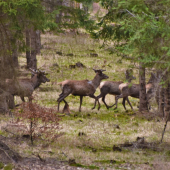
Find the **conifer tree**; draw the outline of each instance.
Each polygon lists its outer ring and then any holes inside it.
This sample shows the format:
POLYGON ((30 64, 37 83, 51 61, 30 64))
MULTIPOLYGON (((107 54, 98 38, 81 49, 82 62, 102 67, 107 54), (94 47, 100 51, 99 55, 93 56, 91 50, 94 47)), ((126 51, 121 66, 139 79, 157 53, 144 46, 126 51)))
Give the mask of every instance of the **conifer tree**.
POLYGON ((97 24, 100 29, 94 31, 91 35, 95 38, 102 38, 104 41, 103 45, 111 45, 114 41, 114 46, 112 46, 112 52, 117 54, 122 57, 122 59, 130 60, 132 64, 133 62, 137 63, 141 72, 143 70, 143 74, 139 74, 141 94, 145 100, 140 100, 140 110, 146 110, 146 94, 144 90, 143 86, 145 82, 144 73, 145 68, 150 68, 154 67, 158 70, 169 70, 170 62, 170 25, 170 9, 170 0, 118 0, 101 0, 101 4, 108 12, 103 17, 99 18, 97 24))

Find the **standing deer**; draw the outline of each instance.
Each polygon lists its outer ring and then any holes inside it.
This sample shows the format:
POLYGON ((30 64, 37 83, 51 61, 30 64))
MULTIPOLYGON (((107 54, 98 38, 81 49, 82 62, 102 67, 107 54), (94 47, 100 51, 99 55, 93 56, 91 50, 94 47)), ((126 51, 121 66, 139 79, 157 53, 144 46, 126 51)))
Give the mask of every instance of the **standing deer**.
MULTIPOLYGON (((130 96, 135 98, 139 98, 139 90, 140 92, 139 88, 140 88, 139 84, 134 84, 130 85, 129 83, 123 83, 119 85, 119 90, 120 88, 121 94, 117 96, 116 97, 116 103, 113 105, 109 107, 114 107, 112 106, 116 105, 115 110, 117 107, 117 103, 119 98, 124 98, 130 96)), ((159 81, 159 80, 155 75, 154 73, 151 73, 151 76, 147 84, 146 85, 147 100, 149 103, 149 101, 153 96, 153 94, 155 90, 156 85, 159 81)), ((133 110, 133 107, 132 108, 133 110)))
MULTIPOLYGON (((99 87, 100 89, 100 95, 96 97, 96 98, 93 109, 96 107, 96 102, 98 101, 99 106, 98 107, 98 111, 100 108, 100 104, 98 100, 101 98, 102 98, 102 100, 106 107, 108 109, 113 106, 108 106, 105 101, 105 98, 107 94, 115 95, 116 98, 116 95, 120 95, 121 93, 119 89, 119 85, 123 83, 122 81, 117 82, 113 81, 104 81, 102 82, 101 82, 99 87)), ((129 84, 133 79, 137 79, 132 75, 133 73, 134 72, 130 69, 127 69, 125 73, 126 80, 129 84)), ((132 106, 128 98, 129 97, 124 97, 123 100, 122 104, 124 107, 126 111, 125 101, 127 100, 127 101, 131 107, 132 109, 132 106)))
POLYGON ((31 79, 18 79, 14 80, 8 79, 4 85, 3 84, 4 88, 2 89, 4 89, 12 95, 15 96, 20 96, 21 99, 24 103, 25 101, 24 97, 28 97, 29 101, 32 101, 32 95, 34 90, 39 87, 42 83, 49 82, 50 80, 45 76, 46 74, 45 72, 38 70, 36 70, 30 69, 32 73, 33 74, 31 79))
POLYGON ((62 86, 62 92, 57 100, 58 104, 58 110, 59 112, 59 107, 60 103, 62 100, 66 103, 67 103, 64 99, 70 94, 74 95, 75 96, 80 96, 80 101, 79 112, 81 112, 81 108, 83 97, 84 96, 88 96, 92 98, 96 99, 96 95, 95 97, 94 94, 97 88, 100 84, 101 80, 110 78, 102 72, 106 70, 98 70, 92 69, 95 71, 96 75, 93 80, 66 80, 62 82, 58 83, 58 84, 62 86))

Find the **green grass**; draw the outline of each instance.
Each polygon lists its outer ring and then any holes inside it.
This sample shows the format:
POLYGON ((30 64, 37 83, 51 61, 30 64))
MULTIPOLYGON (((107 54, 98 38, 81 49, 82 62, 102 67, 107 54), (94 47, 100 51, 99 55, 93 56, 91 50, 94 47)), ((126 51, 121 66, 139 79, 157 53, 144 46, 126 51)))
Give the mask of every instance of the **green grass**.
MULTIPOLYGON (((160 146, 160 152, 136 148, 130 149, 123 148, 121 152, 113 151, 112 149, 113 145, 118 145, 123 143, 136 141, 136 137, 145 137, 146 142, 159 142, 161 138, 161 134, 165 123, 161 120, 158 122, 156 118, 149 121, 137 111, 138 100, 133 98, 129 98, 135 110, 131 110, 130 106, 126 105, 128 110, 129 111, 125 111, 121 103, 121 99, 119 100, 118 109, 114 110, 114 108, 107 110, 102 101, 101 101, 101 108, 98 112, 97 108, 91 111, 94 103, 94 99, 87 97, 83 97, 82 110, 81 114, 78 112, 79 104, 79 97, 70 95, 65 99, 69 104, 71 112, 70 116, 64 116, 60 122, 60 127, 59 132, 64 134, 45 148, 45 144, 39 139, 35 142, 35 146, 30 149, 30 145, 26 145, 24 140, 22 145, 24 146, 23 151, 25 155, 30 155, 36 151, 43 155, 45 157, 54 157, 62 160, 75 159, 76 163, 74 166, 84 167, 90 169, 106 168, 108 167, 120 169, 128 163, 132 165, 132 169, 147 163, 147 165, 151 167, 159 158, 163 163, 170 158, 169 152, 170 148, 169 144, 170 140, 170 128, 168 124, 164 138, 164 143, 161 145, 157 145, 158 149, 160 146), (80 132, 86 134, 81 136, 79 134, 80 132), (117 124, 120 128, 116 128, 117 124)), ((110 55, 108 50, 100 48, 102 42, 93 40, 87 36, 83 35, 83 36, 78 35, 74 37, 68 34, 54 35, 45 34, 41 36, 43 48, 40 53, 42 54, 37 56, 38 64, 38 68, 40 68, 48 73, 47 77, 52 81, 43 85, 33 93, 39 104, 48 107, 57 108, 57 99, 62 89, 55 83, 68 79, 80 80, 87 79, 91 80, 95 75, 93 68, 100 69, 106 69, 105 73, 109 76, 108 80, 117 81, 124 81, 124 71, 129 67, 130 63, 126 61, 120 62, 120 58, 114 54, 110 55), (82 62, 87 68, 78 68, 72 69, 68 66, 77 62, 82 62), (90 53, 97 53, 99 57, 90 57, 90 53), (56 54, 57 51, 62 52, 63 56, 56 54), (73 56, 68 56, 66 55, 73 52, 73 56), (57 62, 58 66, 55 65, 57 62)), ((111 106, 114 102, 114 96, 110 95, 107 95, 106 100, 107 104, 111 106)), ((25 65, 25 58, 20 57, 20 66, 25 65)), ((134 76, 138 77, 138 70, 134 68, 134 76)), ((60 111, 63 107, 65 102, 61 102, 60 111)), ((16 102, 21 103, 20 99, 16 97, 16 102)), ((96 90, 95 96, 99 94, 99 89, 96 90)), ((132 82, 134 83, 138 83, 138 79, 132 82)))

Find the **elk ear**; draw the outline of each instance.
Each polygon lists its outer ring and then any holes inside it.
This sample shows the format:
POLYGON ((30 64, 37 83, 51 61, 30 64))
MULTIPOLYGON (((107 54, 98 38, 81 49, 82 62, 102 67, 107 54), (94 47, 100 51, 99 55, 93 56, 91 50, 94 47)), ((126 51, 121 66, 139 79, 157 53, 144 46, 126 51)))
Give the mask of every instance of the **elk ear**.
POLYGON ((96 71, 93 67, 94 72, 97 73, 97 69, 96 71))

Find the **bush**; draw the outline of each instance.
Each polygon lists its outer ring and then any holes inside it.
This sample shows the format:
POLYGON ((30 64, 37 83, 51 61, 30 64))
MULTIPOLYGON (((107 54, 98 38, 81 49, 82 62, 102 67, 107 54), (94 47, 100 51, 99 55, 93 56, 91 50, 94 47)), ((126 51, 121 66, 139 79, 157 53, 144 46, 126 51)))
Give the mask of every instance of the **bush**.
POLYGON ((21 107, 15 113, 18 118, 17 121, 18 125, 20 122, 24 122, 26 124, 27 128, 27 132, 30 137, 31 142, 33 145, 33 141, 36 137, 41 136, 42 139, 46 141, 53 141, 56 137, 57 139, 58 135, 57 131, 59 127, 59 123, 60 119, 58 115, 56 113, 58 112, 54 109, 50 108, 46 108, 39 105, 36 103, 26 102, 21 105, 21 107))

